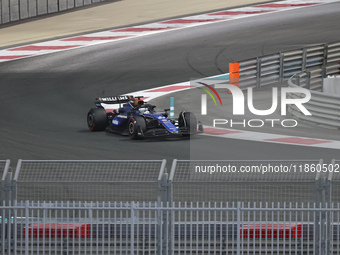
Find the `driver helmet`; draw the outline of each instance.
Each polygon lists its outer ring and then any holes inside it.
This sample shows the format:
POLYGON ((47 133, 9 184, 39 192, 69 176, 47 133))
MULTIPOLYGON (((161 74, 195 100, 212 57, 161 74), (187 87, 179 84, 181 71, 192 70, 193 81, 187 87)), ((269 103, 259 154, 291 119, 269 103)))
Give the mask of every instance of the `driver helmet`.
POLYGON ((131 100, 131 106, 132 104, 135 108, 136 107, 144 105, 144 101, 143 100, 135 99, 133 100, 131 100))

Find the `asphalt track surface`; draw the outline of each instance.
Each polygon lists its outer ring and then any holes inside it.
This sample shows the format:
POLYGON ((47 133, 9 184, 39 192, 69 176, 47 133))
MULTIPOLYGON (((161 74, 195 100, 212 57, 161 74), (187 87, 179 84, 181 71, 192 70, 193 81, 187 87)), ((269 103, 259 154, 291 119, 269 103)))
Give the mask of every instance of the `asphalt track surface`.
POLYGON ((18 159, 72 159, 77 160, 100 159, 167 159, 169 163, 174 159, 229 159, 238 160, 255 159, 317 159, 322 158, 328 161, 333 158, 340 158, 337 150, 226 139, 222 139, 200 136, 185 140, 153 140, 133 141, 126 137, 103 132, 93 133, 89 132, 86 125, 86 115, 89 108, 93 107, 94 98, 100 96, 117 95, 140 90, 228 72, 226 65, 230 62, 312 45, 336 41, 340 39, 340 23, 338 23, 340 3, 336 3, 283 12, 224 22, 126 40, 15 61, 0 63, 0 142, 0 154, 2 159, 11 159, 13 163, 18 159), (195 147, 195 153, 189 153, 195 147))

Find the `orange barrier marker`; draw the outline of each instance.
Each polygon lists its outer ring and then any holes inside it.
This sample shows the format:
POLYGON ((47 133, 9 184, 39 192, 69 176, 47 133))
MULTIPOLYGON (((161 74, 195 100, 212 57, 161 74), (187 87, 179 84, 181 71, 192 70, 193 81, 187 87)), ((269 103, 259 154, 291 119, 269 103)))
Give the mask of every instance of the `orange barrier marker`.
MULTIPOLYGON (((229 63, 229 84, 232 85, 239 87, 239 74, 240 64, 237 62, 233 62, 235 63, 229 63)), ((230 93, 231 93, 230 89, 229 92, 230 93)))

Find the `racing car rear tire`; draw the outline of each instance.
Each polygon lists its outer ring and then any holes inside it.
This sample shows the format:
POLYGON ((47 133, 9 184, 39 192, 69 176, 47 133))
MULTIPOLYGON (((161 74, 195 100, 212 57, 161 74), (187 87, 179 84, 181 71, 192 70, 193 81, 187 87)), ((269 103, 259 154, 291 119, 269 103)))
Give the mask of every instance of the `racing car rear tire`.
POLYGON ((103 131, 106 129, 107 125, 107 116, 106 111, 102 108, 93 108, 88 112, 87 119, 87 123, 90 130, 91 131, 95 132, 96 131, 103 131))
POLYGON ((189 136, 197 132, 197 120, 195 116, 192 112, 188 112, 182 111, 179 115, 178 122, 179 128, 184 127, 185 127, 189 129, 190 134, 183 134, 183 136, 189 136))
POLYGON ((146 130, 146 122, 144 118, 140 116, 133 116, 135 117, 131 117, 128 122, 128 131, 130 139, 136 140, 137 139, 141 139, 143 135, 143 134, 146 130))

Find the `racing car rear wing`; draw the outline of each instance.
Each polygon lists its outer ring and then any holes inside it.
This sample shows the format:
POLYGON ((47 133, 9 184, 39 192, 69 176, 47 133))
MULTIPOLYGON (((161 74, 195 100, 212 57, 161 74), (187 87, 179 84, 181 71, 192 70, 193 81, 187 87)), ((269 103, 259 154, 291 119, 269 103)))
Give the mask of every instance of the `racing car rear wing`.
POLYGON ((131 96, 110 96, 112 97, 107 97, 97 98, 95 99, 95 103, 115 104, 127 103, 128 102, 135 97, 131 96))

